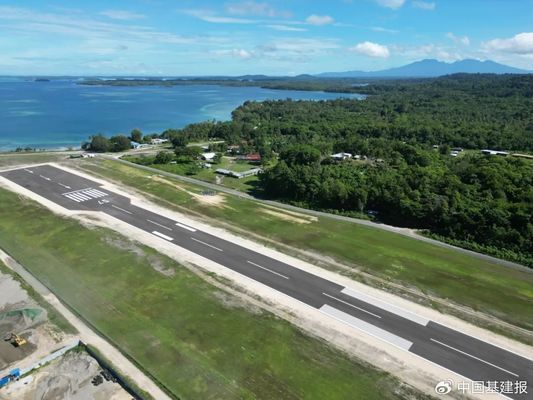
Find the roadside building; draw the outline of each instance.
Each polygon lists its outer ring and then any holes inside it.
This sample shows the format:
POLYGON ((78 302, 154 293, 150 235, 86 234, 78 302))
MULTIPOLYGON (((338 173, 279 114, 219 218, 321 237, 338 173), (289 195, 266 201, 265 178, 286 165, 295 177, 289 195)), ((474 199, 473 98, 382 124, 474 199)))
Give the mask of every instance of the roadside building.
POLYGON ((235 157, 239 160, 242 160, 247 161, 253 163, 257 163, 261 162, 262 158, 260 154, 258 153, 250 153, 248 154, 235 157))
POLYGON ((496 155, 505 157, 509 155, 509 153, 504 151, 493 150, 489 149, 484 149, 480 151, 482 152, 481 153, 485 155, 496 155))
POLYGON ((351 153, 341 152, 340 153, 332 154, 330 157, 334 159, 334 160, 341 161, 349 159, 350 159, 354 156, 351 153))
POLYGON ((218 175, 219 174, 239 179, 251 176, 257 175, 263 170, 260 168, 255 168, 242 172, 237 172, 226 169, 224 169, 220 168, 215 171, 218 175))
POLYGON ((213 161, 216 156, 216 153, 212 152, 206 152, 208 153, 204 153, 200 156, 202 160, 207 161, 213 161))
POLYGON ((153 138, 155 139, 151 139, 150 144, 155 145, 159 145, 168 142, 168 139, 167 139, 153 138))

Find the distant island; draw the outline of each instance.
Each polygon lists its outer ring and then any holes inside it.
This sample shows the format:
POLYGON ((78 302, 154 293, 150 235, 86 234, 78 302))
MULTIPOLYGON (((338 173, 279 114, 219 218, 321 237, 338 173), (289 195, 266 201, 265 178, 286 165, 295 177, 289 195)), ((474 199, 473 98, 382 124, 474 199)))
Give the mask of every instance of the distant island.
POLYGON ((304 74, 296 76, 269 76, 265 75, 221 76, 189 77, 133 77, 129 78, 121 77, 92 78, 81 80, 77 83, 81 85, 116 86, 124 87, 135 86, 158 86, 169 87, 181 85, 216 85, 240 87, 245 86, 261 87, 265 89, 288 90, 317 91, 344 93, 355 93, 370 94, 371 90, 364 89, 369 82, 386 84, 388 81, 408 79, 412 80, 434 78, 447 75, 468 74, 529 74, 533 72, 508 66, 491 61, 465 60, 449 63, 431 59, 427 59, 396 68, 379 71, 367 72, 363 71, 331 72, 314 75, 304 74))

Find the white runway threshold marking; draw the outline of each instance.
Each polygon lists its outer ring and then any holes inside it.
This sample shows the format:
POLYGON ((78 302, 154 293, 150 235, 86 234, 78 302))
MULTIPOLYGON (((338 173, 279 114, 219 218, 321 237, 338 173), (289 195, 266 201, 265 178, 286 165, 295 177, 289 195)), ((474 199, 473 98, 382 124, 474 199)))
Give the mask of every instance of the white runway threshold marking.
POLYGON ((439 341, 432 338, 430 338, 431 341, 455 351, 462 354, 481 362, 512 375, 518 378, 520 376, 519 375, 505 369, 489 362, 479 358, 475 356, 458 349, 449 345, 439 341))
POLYGON ((256 267, 260 268, 278 276, 279 276, 285 279, 290 279, 290 278, 277 272, 270 269, 257 264, 251 261, 247 260, 247 264, 248 263, 255 266, 256 267))
POLYGON ((359 319, 337 309, 326 304, 319 309, 323 313, 333 318, 365 333, 389 343, 404 350, 408 351, 411 347, 413 343, 389 332, 359 319))
POLYGON ((129 211, 117 206, 112 204, 111 206, 114 208, 119 210, 125 213, 132 215, 132 212, 129 211))
POLYGON ((373 305, 384 310, 392 313, 419 324, 425 326, 429 323, 429 320, 425 318, 406 310, 392 304, 386 302, 374 297, 353 289, 345 287, 341 292, 347 295, 355 298, 362 301, 373 305))
POLYGON ((157 231, 153 231, 152 234, 153 234, 168 241, 172 241, 174 239, 157 231))
POLYGON ((337 301, 347 305, 353 308, 361 311, 368 314, 381 319, 382 317, 376 314, 366 310, 360 307, 354 305, 350 303, 337 298, 333 296, 323 292, 322 294, 337 301))
MULTIPOLYGON (((108 194, 99 190, 91 188, 87 188, 83 189, 70 192, 64 193, 62 195, 76 202, 82 202, 90 200, 108 196, 108 194)), ((66 185, 60 184, 62 187, 66 185)))
POLYGON ((149 219, 146 220, 146 221, 160 227, 169 231, 172 231, 172 229, 166 226, 156 222, 149 219))
POLYGON ((188 230, 192 232, 196 232, 197 230, 193 228, 186 225, 180 223, 176 223, 176 226, 180 227, 184 229, 188 230))
POLYGON ((223 250, 212 245, 197 239, 193 237, 191 237, 192 240, 197 242, 214 249, 218 251, 223 252, 223 250))

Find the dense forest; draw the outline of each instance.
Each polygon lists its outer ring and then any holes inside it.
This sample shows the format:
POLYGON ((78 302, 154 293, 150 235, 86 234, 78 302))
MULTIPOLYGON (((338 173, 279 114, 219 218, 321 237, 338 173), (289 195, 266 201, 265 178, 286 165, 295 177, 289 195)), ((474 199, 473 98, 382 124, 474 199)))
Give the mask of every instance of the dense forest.
POLYGON ((352 215, 371 214, 383 222, 427 230, 430 234, 462 246, 485 252, 533 266, 533 160, 512 156, 484 156, 479 151, 486 148, 516 152, 533 152, 533 75, 454 75, 435 79, 374 83, 363 88, 370 95, 364 100, 341 99, 332 101, 285 101, 247 102, 233 112, 231 121, 194 124, 180 130, 169 130, 164 134, 169 137, 186 137, 188 141, 215 138, 261 152, 264 161, 278 159, 277 163, 259 176, 260 195, 309 207, 352 215), (336 162, 330 155, 344 151, 357 156, 336 162), (458 147, 465 149, 452 155, 451 150, 458 147))

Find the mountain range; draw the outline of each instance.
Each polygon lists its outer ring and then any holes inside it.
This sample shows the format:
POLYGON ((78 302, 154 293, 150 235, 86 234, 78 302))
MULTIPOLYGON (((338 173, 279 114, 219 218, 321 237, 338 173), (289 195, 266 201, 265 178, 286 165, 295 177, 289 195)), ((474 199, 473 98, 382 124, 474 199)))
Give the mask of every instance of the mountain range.
POLYGON ((497 63, 489 60, 485 61, 480 61, 472 59, 467 59, 450 63, 440 61, 433 59, 426 59, 399 67, 377 71, 359 71, 329 72, 321 73, 314 76, 318 77, 339 78, 381 78, 396 78, 419 77, 434 77, 451 74, 460 73, 483 73, 506 74, 522 74, 533 73, 533 71, 524 70, 497 63))

